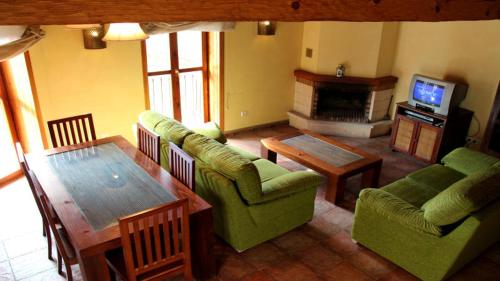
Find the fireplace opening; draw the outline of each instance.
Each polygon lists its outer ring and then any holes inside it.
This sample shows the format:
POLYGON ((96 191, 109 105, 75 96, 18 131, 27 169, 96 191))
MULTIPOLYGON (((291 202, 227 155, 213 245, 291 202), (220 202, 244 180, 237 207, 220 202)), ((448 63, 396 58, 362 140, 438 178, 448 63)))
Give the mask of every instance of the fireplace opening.
POLYGON ((369 112, 371 93, 370 88, 365 85, 347 84, 331 84, 329 85, 325 85, 316 89, 315 98, 315 105, 313 108, 313 118, 319 120, 327 120, 351 122, 369 122, 368 118, 369 112))

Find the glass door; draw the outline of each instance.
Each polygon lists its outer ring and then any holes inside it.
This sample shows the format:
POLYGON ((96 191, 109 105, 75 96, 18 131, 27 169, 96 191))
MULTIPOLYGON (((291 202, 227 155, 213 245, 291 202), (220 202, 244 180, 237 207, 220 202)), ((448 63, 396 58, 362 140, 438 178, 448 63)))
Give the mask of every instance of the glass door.
POLYGON ((20 168, 17 156, 15 145, 16 137, 14 124, 13 126, 12 116, 6 91, 5 85, 1 73, 0 74, 0 150, 2 153, 0 164, 0 185, 12 179, 21 174, 20 168))
POLYGON ((183 31, 177 33, 153 35, 145 42, 146 51, 149 99, 150 109, 176 119, 189 127, 193 127, 209 120, 208 104, 208 72, 207 49, 207 33, 195 31, 183 31))

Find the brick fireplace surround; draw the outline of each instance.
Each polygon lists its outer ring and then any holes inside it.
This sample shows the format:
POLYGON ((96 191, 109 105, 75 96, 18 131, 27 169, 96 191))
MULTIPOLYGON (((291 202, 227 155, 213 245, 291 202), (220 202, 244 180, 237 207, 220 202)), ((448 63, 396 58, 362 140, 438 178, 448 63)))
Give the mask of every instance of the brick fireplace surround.
POLYGON ((301 129, 308 129, 322 134, 355 137, 363 137, 368 138, 387 134, 390 130, 392 122, 387 115, 392 98, 394 86, 398 79, 392 76, 376 78, 346 77, 339 78, 335 76, 316 74, 301 70, 296 70, 294 74, 296 78, 293 110, 288 112, 291 126, 301 129))

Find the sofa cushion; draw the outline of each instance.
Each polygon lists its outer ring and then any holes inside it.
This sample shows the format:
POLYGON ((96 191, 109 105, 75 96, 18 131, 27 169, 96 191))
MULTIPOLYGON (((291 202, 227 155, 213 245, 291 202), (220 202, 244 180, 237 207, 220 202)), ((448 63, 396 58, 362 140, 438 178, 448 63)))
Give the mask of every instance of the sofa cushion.
POLYGON ((483 153, 466 148, 462 147, 463 148, 458 148, 449 153, 442 159, 442 163, 446 166, 456 170, 466 175, 471 175, 477 172, 483 171, 498 162, 500 159, 494 157, 483 153))
POLYGON ((207 122, 200 126, 192 129, 194 132, 205 136, 214 139, 219 142, 223 144, 224 144, 228 141, 225 137, 218 124, 214 122, 207 122))
POLYGON ((485 171, 476 173, 461 180, 455 183, 430 200, 422 207, 425 219, 437 225, 448 225, 459 221, 467 216, 471 213, 480 209, 492 201, 500 198, 500 168, 493 167, 485 171))
POLYGON ((407 175, 407 178, 416 182, 420 184, 424 185, 437 191, 437 192, 441 192, 452 184, 465 177, 465 175, 455 170, 439 164, 434 164, 407 175))
POLYGON ((168 143, 170 141, 174 143, 179 146, 181 146, 183 142, 185 137, 189 135, 195 133, 188 129, 180 123, 172 119, 167 119, 157 124, 154 130, 160 137, 164 141, 168 143))
POLYGON ((257 169, 261 180, 261 182, 265 182, 273 178, 289 173, 289 171, 272 162, 268 160, 263 159, 259 159, 254 161, 253 162, 257 169))
POLYGON ((139 121, 142 125, 151 130, 154 130, 155 128, 161 121, 168 120, 168 118, 156 112, 150 111, 144 111, 146 112, 142 112, 139 116, 139 121))
POLYGON ((194 156, 210 166, 214 170, 222 174, 236 183, 236 185, 243 199, 250 203, 257 202, 262 195, 261 184, 259 174, 256 167, 253 162, 228 148, 224 145, 212 139, 199 134, 193 134, 186 137, 182 147, 186 152, 194 156))
POLYGON ((246 158, 250 160, 250 161, 254 161, 258 159, 260 159, 261 158, 245 150, 238 147, 227 144, 226 143, 226 147, 237 153, 246 158))
POLYGON ((418 208, 419 208, 426 202, 438 194, 439 192, 434 189, 407 178, 403 178, 385 186, 382 189, 387 192, 392 194, 413 205, 418 208))

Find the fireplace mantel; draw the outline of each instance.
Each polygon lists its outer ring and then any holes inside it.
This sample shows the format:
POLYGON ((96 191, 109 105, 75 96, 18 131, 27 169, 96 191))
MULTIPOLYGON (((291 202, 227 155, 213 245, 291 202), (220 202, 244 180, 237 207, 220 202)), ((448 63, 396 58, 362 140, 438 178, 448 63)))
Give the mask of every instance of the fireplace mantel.
POLYGON ((335 83, 356 84, 360 84, 370 86, 373 90, 377 90, 392 89, 398 80, 398 78, 394 76, 387 76, 375 78, 358 77, 350 76, 345 76, 340 78, 333 75, 316 74, 303 70, 295 70, 294 74, 297 80, 305 84, 312 85, 318 83, 335 83))

